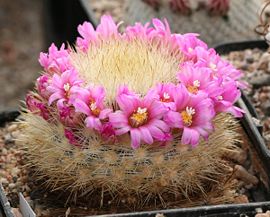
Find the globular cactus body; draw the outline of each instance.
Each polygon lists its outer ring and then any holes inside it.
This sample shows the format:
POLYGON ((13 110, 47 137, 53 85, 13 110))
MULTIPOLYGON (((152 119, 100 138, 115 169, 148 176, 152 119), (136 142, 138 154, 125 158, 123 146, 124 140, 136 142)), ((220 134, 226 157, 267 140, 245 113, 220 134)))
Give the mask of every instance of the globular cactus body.
POLYGON ((171 33, 167 23, 163 24, 160 20, 153 20, 154 28, 137 24, 133 27, 128 27, 124 33, 119 33, 116 25, 109 16, 104 16, 96 32, 89 23, 85 23, 78 28, 82 38, 77 39, 77 51, 51 46, 48 54, 41 53, 40 62, 46 71, 37 81, 36 92, 29 93, 26 100, 28 111, 22 123, 23 134, 20 139, 26 148, 28 158, 34 169, 40 177, 46 177, 49 188, 67 190, 76 195, 90 196, 93 192, 119 200, 126 199, 128 204, 143 206, 154 198, 159 198, 159 203, 165 206, 172 201, 178 201, 206 195, 216 183, 224 179, 229 170, 224 159, 226 154, 234 150, 234 144, 237 140, 236 123, 228 112, 238 117, 241 116, 241 110, 233 105, 239 96, 239 86, 244 85, 238 81, 241 74, 228 63, 220 59, 218 55, 201 41, 197 39, 195 34, 180 35, 171 33))

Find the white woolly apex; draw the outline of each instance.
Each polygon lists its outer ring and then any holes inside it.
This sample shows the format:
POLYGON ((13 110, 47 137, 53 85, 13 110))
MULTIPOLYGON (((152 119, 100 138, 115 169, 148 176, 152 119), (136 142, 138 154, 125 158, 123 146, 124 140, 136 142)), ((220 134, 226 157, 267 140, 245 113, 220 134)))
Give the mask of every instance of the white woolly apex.
POLYGON ((166 92, 164 92, 163 97, 165 99, 170 99, 170 95, 166 92))
POLYGON ((188 50, 189 53, 193 52, 193 48, 189 47, 188 50))
POLYGON ((86 53, 81 51, 70 53, 72 64, 78 72, 80 78, 93 85, 104 86, 106 93, 106 104, 110 105, 115 103, 118 87, 124 84, 128 84, 128 86, 133 92, 142 94, 144 97, 148 92, 150 88, 151 88, 161 81, 164 83, 170 83, 175 76, 175 72, 179 70, 179 63, 183 63, 184 57, 180 49, 173 52, 166 44, 153 44, 143 40, 139 39, 129 41, 117 39, 118 40, 105 40, 97 46, 91 46, 86 53))
POLYGON ((66 92, 70 90, 70 85, 71 84, 67 83, 66 84, 65 83, 63 87, 66 92))
POLYGON ((195 114, 195 109, 191 107, 186 107, 186 113, 191 116, 195 114))
POLYGON ((193 86, 196 87, 200 87, 200 81, 199 80, 195 80, 194 82, 193 80, 193 86))
POLYGON ((138 106, 137 113, 142 114, 146 113, 147 112, 147 108, 143 108, 139 107, 138 106))

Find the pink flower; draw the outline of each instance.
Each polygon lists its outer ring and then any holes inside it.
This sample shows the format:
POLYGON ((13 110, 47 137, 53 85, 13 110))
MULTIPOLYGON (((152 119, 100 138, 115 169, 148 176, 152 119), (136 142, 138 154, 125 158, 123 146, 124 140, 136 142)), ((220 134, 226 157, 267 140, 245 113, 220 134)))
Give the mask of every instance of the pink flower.
POLYGON ((124 94, 129 96, 138 97, 139 97, 139 94, 137 94, 129 90, 127 85, 123 85, 119 87, 117 91, 117 95, 120 95, 124 94))
POLYGON ((26 105, 29 110, 30 111, 39 115, 44 119, 47 120, 50 118, 50 114, 46 106, 41 100, 37 94, 33 93, 28 93, 26 97, 26 105))
POLYGON ((242 117, 244 112, 243 110, 233 105, 240 97, 241 95, 241 93, 239 89, 237 89, 236 83, 233 81, 231 81, 224 84, 223 85, 223 90, 221 94, 214 99, 214 103, 216 112, 228 112, 235 116, 236 117, 242 117))
POLYGON ((171 133, 164 133, 164 135, 156 140, 160 141, 158 142, 161 142, 160 146, 161 144, 161 146, 165 146, 174 139, 173 138, 173 137, 171 133))
POLYGON ((197 53, 195 49, 196 47, 200 47, 201 49, 206 50, 208 49, 207 45, 202 41, 197 38, 198 36, 198 34, 192 33, 188 33, 183 35, 178 34, 176 35, 178 44, 180 49, 183 53, 185 57, 185 61, 191 61, 196 62, 198 57, 197 58, 197 53))
POLYGON ((85 120, 86 125, 88 128, 95 129, 100 131, 102 127, 102 123, 101 121, 106 119, 111 111, 111 109, 108 109, 104 107, 104 105, 105 91, 103 87, 89 87, 88 89, 78 88, 76 88, 75 93, 76 91, 75 99, 71 101, 77 111, 75 112, 80 112, 85 114, 88 116, 85 120))
POLYGON ((40 54, 39 61, 42 67, 43 66, 45 70, 45 71, 52 74, 53 73, 61 73, 69 69, 70 69, 74 68, 72 67, 69 59, 69 51, 65 49, 65 45, 63 43, 60 49, 58 50, 56 46, 55 46, 53 42, 52 44, 49 48, 49 52, 47 53, 45 53, 41 52, 40 54))
POLYGON ((171 31, 168 23, 166 19, 164 19, 163 23, 161 20, 154 18, 152 21, 152 27, 149 27, 149 22, 144 25, 140 24, 142 23, 137 23, 133 26, 131 26, 127 27, 125 33, 123 34, 123 38, 129 40, 137 39, 141 39, 146 41, 149 43, 162 44, 166 46, 167 48, 173 52, 179 52, 179 45, 177 39, 176 34, 171 34, 171 31))
POLYGON ((243 73, 239 70, 235 69, 235 67, 231 65, 228 61, 221 59, 214 49, 205 50, 198 46, 195 50, 197 54, 198 58, 197 62, 195 64, 196 66, 201 67, 207 67, 212 70, 212 77, 215 78, 222 78, 223 81, 236 81, 238 87, 240 88, 244 88, 247 86, 244 81, 239 81, 243 75, 243 73))
POLYGON ((69 143, 75 146, 80 146, 80 145, 78 141, 78 140, 74 134, 71 130, 65 129, 64 132, 65 137, 68 139, 69 143))
POLYGON ((73 106, 68 104, 64 100, 60 100, 57 102, 57 106, 59 117, 60 122, 64 124, 65 126, 74 127, 78 125, 83 117, 81 113, 76 113, 74 108, 73 106))
POLYGON ((88 22, 84 22, 83 24, 78 26, 78 31, 82 37, 78 37, 77 40, 77 45, 82 51, 86 52, 88 49, 90 44, 93 44, 98 43, 102 38, 102 40, 107 39, 111 37, 115 37, 115 38, 119 36, 118 29, 120 24, 116 25, 112 18, 112 17, 107 15, 102 15, 100 24, 97 26, 96 31, 93 27, 92 24, 88 22))
POLYGON ((119 36, 118 28, 121 23, 117 24, 116 24, 111 16, 107 15, 103 15, 101 18, 100 24, 97 26, 96 31, 102 39, 108 39, 112 37, 114 37, 114 38, 119 36))
POLYGON ((196 62, 193 62, 200 66, 202 66, 210 68, 212 71, 213 76, 217 76, 217 72, 219 71, 219 67, 222 66, 221 61, 220 63, 221 59, 214 49, 211 48, 209 49, 208 50, 202 47, 196 47, 195 50, 197 58, 196 62))
POLYGON ((215 79, 212 78, 212 73, 211 69, 205 67, 201 67, 195 66, 191 63, 187 62, 187 63, 182 65, 180 71, 177 75, 178 80, 184 85, 191 94, 198 94, 199 92, 203 92, 207 93, 209 97, 215 97, 221 93, 221 88, 219 87, 222 81, 222 80, 217 78, 215 79))
POLYGON ((170 83, 165 83, 167 84, 159 84, 151 90, 150 89, 149 94, 151 94, 159 101, 168 108, 173 109, 175 108, 175 105, 173 96, 175 91, 176 91, 176 87, 174 84, 170 83))
POLYGON ((163 116, 167 109, 159 103, 158 103, 156 99, 151 97, 150 95, 142 99, 138 97, 130 95, 125 94, 121 94, 117 96, 116 100, 121 110, 119 110, 109 115, 109 120, 112 124, 115 129, 116 135, 121 135, 130 132, 131 140, 131 144, 132 148, 136 149, 140 146, 141 142, 148 144, 152 144, 156 140, 160 141, 165 135, 165 133, 169 132, 169 128, 167 124, 162 120, 163 116))
POLYGON ((48 99, 50 95, 50 94, 47 89, 48 85, 49 86, 51 78, 50 80, 50 77, 46 74, 45 74, 41 76, 37 79, 36 84, 37 89, 39 94, 45 99, 48 99))
POLYGON ((115 142, 116 140, 116 136, 115 131, 111 123, 109 122, 107 122, 103 124, 100 131, 102 138, 106 140, 106 141, 110 141, 115 142))
POLYGON ((84 24, 78 26, 78 31, 82 37, 78 37, 76 42, 78 47, 83 51, 87 51, 90 43, 95 43, 98 39, 97 34, 94 28, 91 23, 87 22, 82 23, 84 24))
POLYGON ((82 82, 82 81, 78 79, 77 72, 76 74, 75 70, 69 70, 67 71, 66 71, 60 75, 56 74, 53 75, 51 83, 47 88, 47 89, 51 94, 50 98, 49 96, 48 104, 51 105, 55 100, 59 100, 61 99, 65 101, 69 101, 71 95, 73 91, 72 91, 74 87, 79 86, 82 82))
POLYGON ((124 36, 129 40, 131 40, 137 38, 144 40, 148 40, 148 34, 153 30, 152 26, 150 29, 149 27, 150 23, 149 22, 143 25, 140 23, 135 23, 135 25, 134 26, 130 26, 126 27, 126 32, 125 30, 124 36))
POLYGON ((242 88, 243 89, 247 87, 248 85, 245 81, 241 81, 241 79, 243 76, 244 75, 243 72, 237 69, 231 64, 228 61, 224 60, 221 59, 218 65, 219 74, 220 78, 221 76, 225 82, 235 81, 238 88, 242 88))
POLYGON ((182 144, 190 144, 193 146, 197 145, 201 134, 206 140, 209 134, 213 129, 212 121, 215 115, 213 104, 211 99, 207 98, 207 95, 203 93, 198 93, 197 95, 193 95, 189 94, 185 87, 181 83, 178 87, 178 91, 174 95, 174 99, 176 107, 175 111, 170 110, 167 114, 165 120, 171 127, 183 129, 182 140, 182 144))

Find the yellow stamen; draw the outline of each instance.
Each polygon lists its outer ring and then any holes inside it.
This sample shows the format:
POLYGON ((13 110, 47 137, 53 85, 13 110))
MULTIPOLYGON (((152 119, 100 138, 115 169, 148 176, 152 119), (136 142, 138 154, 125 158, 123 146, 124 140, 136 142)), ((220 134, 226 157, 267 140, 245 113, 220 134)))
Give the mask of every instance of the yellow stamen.
POLYGON ((70 97, 70 89, 71 87, 69 83, 66 83, 66 85, 65 83, 63 87, 65 91, 65 95, 67 99, 68 98, 70 97))
POLYGON ((170 95, 168 93, 164 92, 163 97, 161 97, 160 101, 165 102, 171 102, 172 101, 170 95))
POLYGON ((66 92, 68 92, 70 89, 70 85, 71 84, 67 83, 66 84, 65 83, 63 87, 66 92))
POLYGON ((100 110, 97 106, 95 101, 93 99, 92 101, 91 99, 90 104, 89 106, 91 111, 93 115, 98 116, 99 116, 100 112, 100 110))
POLYGON ((184 123, 184 125, 189 126, 191 126, 192 122, 193 116, 195 113, 195 109, 194 109, 191 107, 186 107, 186 110, 182 111, 181 114, 182 119, 184 123))
POLYGON ((148 119, 148 115, 147 108, 144 108, 138 107, 137 111, 132 114, 129 119, 129 121, 132 127, 138 127, 146 123, 148 119))
POLYGON ((195 80, 194 82, 193 80, 193 85, 188 85, 187 89, 190 93, 197 94, 197 93, 199 90, 200 85, 200 81, 199 80, 195 80))
POLYGON ((198 88, 194 86, 188 85, 187 89, 190 93, 197 94, 198 90, 198 88))
POLYGON ((195 80, 194 82, 193 80, 193 86, 198 87, 200 87, 200 81, 199 80, 195 80))

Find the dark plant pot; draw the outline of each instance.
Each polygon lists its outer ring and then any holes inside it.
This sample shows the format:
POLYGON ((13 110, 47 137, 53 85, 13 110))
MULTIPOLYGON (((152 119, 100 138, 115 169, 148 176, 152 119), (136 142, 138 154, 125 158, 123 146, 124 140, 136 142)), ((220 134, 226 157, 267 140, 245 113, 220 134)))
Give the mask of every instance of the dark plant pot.
POLYGON ((44 7, 43 8, 43 19, 45 27, 45 39, 47 44, 50 45, 53 41, 57 46, 61 46, 62 43, 65 42, 69 44, 74 44, 75 40, 78 35, 77 29, 78 25, 83 23, 85 21, 90 21, 95 27, 95 23, 93 20, 85 10, 80 1, 76 0, 68 0, 70 1, 60 0, 55 1, 53 0, 47 0, 43 2, 44 7))
MULTIPOLYGON (((12 213, 10 204, 4 192, 4 190, 1 183, 0 184, 0 217, 14 217, 14 214, 12 213)), ((0 127, 4 127, 6 123, 14 121, 19 115, 20 114, 18 111, 14 110, 12 110, 8 111, 0 112, 0 127)))
POLYGON ((0 217, 14 217, 14 213, 13 215, 10 204, 4 192, 4 190, 1 183, 0 184, 0 217))
MULTIPOLYGON (((248 134, 248 135, 252 135, 250 138, 258 153, 264 162, 267 169, 267 172, 270 180, 270 151, 266 145, 264 140, 262 136, 262 127, 260 124, 259 126, 254 122, 254 118, 258 120, 258 115, 251 101, 248 96, 242 93, 242 97, 241 97, 244 103, 244 104, 240 106, 245 108, 242 109, 250 111, 246 114, 246 121, 243 122, 243 126, 248 134)), ((262 50, 266 50, 269 46, 265 41, 261 40, 262 41, 249 41, 233 43, 223 44, 216 46, 215 49, 220 55, 224 55, 227 54, 232 51, 239 51, 247 49, 251 49, 258 48, 262 50)))

